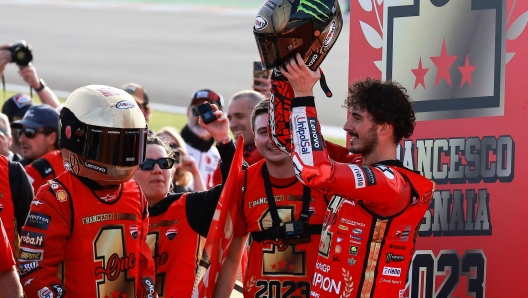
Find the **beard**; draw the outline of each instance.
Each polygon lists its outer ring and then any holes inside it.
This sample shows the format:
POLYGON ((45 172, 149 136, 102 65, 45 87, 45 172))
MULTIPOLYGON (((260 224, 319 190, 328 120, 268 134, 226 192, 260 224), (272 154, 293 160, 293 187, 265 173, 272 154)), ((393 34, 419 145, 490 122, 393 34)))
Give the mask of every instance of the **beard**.
POLYGON ((356 134, 352 135, 360 140, 361 144, 357 146, 350 146, 349 151, 355 154, 360 154, 366 156, 372 153, 377 147, 379 143, 379 139, 377 133, 377 125, 373 124, 371 128, 363 137, 359 138, 359 135, 356 134))

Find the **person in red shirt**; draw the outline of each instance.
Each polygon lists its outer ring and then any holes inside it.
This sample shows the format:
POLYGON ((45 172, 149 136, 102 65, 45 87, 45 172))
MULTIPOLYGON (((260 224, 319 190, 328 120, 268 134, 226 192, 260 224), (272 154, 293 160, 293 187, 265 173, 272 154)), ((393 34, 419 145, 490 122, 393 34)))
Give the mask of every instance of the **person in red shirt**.
MULTIPOLYGON (((33 190, 24 169, 20 163, 8 160, 6 156, 0 156, 0 217, 2 220, 13 252, 18 253, 19 239, 22 227, 25 221, 33 199, 33 190)), ((22 236, 22 241, 25 239, 22 236)))
POLYGON ((333 196, 328 208, 321 236, 310 297, 399 297, 404 290, 410 265, 413 255, 418 228, 429 205, 435 188, 434 182, 407 168, 396 157, 397 146, 401 139, 412 135, 415 125, 415 115, 408 95, 402 86, 392 81, 382 82, 368 78, 350 85, 345 103, 350 115, 343 128, 350 137, 350 151, 359 156, 355 162, 344 162, 338 159, 330 159, 325 142, 321 134, 313 94, 313 86, 320 78, 319 70, 311 71, 300 55, 296 54, 281 70, 293 89, 295 96, 291 101, 291 143, 293 147, 291 156, 297 176, 305 185, 333 196))
POLYGON ((232 287, 238 267, 241 254, 246 243, 247 235, 251 234, 248 256, 249 261, 244 280, 244 297, 259 297, 266 295, 277 297, 306 296, 310 293, 310 284, 314 271, 321 229, 328 200, 325 196, 304 186, 297 180, 289 155, 274 148, 267 135, 268 111, 269 100, 263 100, 254 108, 252 116, 252 125, 255 137, 255 144, 263 159, 250 167, 238 177, 245 185, 237 195, 239 210, 236 220, 233 243, 221 270, 215 291, 215 296, 224 297, 232 287))
POLYGON ((15 265, 15 261, 11 247, 10 242, 7 236, 1 218, 0 221, 0 289, 2 289, 0 292, 0 298, 20 298, 24 296, 18 275, 16 269, 15 265))
POLYGON ((20 247, 18 271, 28 297, 130 297, 156 297, 154 286, 154 263, 146 239, 148 232, 148 219, 147 202, 137 183, 131 178, 139 163, 143 161, 145 144, 148 130, 142 113, 132 97, 123 90, 101 85, 89 85, 77 89, 70 95, 61 111, 59 122, 59 143, 65 167, 68 171, 49 181, 38 190, 21 233, 26 237, 20 247))
MULTIPOLYGON (((203 247, 222 188, 221 184, 203 192, 172 193, 172 183, 173 167, 178 161, 178 156, 172 148, 164 141, 157 137, 148 137, 146 151, 146 159, 135 173, 134 177, 144 192, 149 205, 150 222, 147 240, 152 252, 156 267, 156 291, 160 297, 191 297, 195 282, 195 278, 202 255, 203 247)), ((206 129, 217 142, 217 148, 223 160, 220 166, 226 178, 234 152, 234 146, 228 134, 227 119, 216 106, 212 105, 218 120, 206 125, 199 119, 199 124, 206 129)))

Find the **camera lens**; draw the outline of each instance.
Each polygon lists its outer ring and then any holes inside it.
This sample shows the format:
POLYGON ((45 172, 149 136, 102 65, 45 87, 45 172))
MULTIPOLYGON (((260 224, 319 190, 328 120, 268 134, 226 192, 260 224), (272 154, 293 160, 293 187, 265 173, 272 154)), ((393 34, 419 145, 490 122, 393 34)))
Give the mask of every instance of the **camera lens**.
POLYGON ((20 41, 11 46, 10 50, 12 53, 12 62, 13 62, 20 66, 26 66, 32 61, 33 55, 32 57, 32 52, 30 46, 24 41, 20 41))

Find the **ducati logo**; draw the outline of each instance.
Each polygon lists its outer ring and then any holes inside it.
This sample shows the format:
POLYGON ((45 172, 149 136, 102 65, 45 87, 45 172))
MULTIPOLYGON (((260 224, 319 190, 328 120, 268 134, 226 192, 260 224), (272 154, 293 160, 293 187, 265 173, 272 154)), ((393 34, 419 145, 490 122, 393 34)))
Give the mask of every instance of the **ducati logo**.
POLYGON ((138 226, 136 225, 130 225, 129 229, 131 236, 135 239, 137 239, 138 233, 138 226))
POLYGON ((166 232, 166 236, 169 240, 173 240, 177 235, 178 231, 176 228, 172 228, 170 229, 166 232))

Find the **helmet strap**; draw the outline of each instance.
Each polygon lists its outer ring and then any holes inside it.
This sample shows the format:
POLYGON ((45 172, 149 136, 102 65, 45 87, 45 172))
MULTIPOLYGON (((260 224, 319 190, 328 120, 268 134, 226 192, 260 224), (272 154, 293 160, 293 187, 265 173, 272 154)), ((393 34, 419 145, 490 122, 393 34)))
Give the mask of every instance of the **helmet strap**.
POLYGON ((326 79, 324 74, 321 68, 319 68, 319 71, 321 75, 320 80, 320 85, 322 89, 325 93, 327 97, 332 97, 333 95, 326 82, 326 79))

